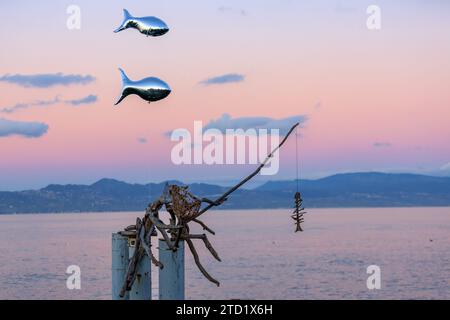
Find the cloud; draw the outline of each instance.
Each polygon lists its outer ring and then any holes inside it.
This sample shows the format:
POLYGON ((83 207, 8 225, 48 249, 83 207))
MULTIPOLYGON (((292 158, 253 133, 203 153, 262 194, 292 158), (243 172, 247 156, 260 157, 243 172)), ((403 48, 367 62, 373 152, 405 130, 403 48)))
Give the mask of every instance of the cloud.
POLYGON ((221 6, 218 8, 218 12, 226 14, 225 13, 237 14, 243 16, 247 16, 248 14, 246 10, 240 9, 235 8, 226 6, 221 6))
POLYGON ((89 95, 83 98, 72 100, 62 100, 57 96, 51 100, 39 100, 34 102, 28 103, 19 103, 13 106, 9 107, 5 107, 0 110, 1 113, 13 113, 20 110, 26 109, 37 106, 44 107, 50 106, 59 103, 63 103, 68 105, 77 106, 84 104, 90 104, 94 103, 98 100, 96 95, 89 95))
POLYGON ((27 109, 34 106, 49 106, 55 104, 59 102, 59 99, 60 98, 56 97, 52 100, 39 100, 35 102, 29 103, 19 103, 13 106, 0 109, 0 112, 5 113, 13 113, 22 109, 27 109))
POLYGON ((373 142, 373 147, 378 148, 384 148, 393 146, 390 144, 392 143, 386 142, 375 142, 374 144, 373 142))
POLYGON ((450 162, 444 165, 439 169, 442 171, 449 172, 450 174, 450 162))
POLYGON ((288 131, 295 123, 300 122, 301 125, 305 123, 308 119, 306 115, 298 115, 285 118, 281 119, 275 119, 267 117, 249 117, 233 118, 228 114, 223 114, 219 119, 210 121, 204 128, 204 130, 211 129, 219 129, 222 133, 226 133, 226 129, 244 129, 242 130, 254 129, 258 130, 259 129, 277 129, 280 131, 280 135, 285 135, 288 131))
POLYGON ((231 83, 236 83, 241 82, 245 80, 245 76, 240 74, 232 73, 228 74, 209 78, 200 82, 201 84, 208 85, 219 85, 231 83))
POLYGON ((84 85, 88 84, 94 81, 96 79, 90 75, 67 74, 67 75, 60 73, 56 73, 54 74, 41 74, 27 75, 17 74, 13 75, 7 74, 0 77, 0 82, 5 82, 18 85, 27 88, 33 87, 36 88, 46 88, 59 85, 66 86, 77 84, 84 85))
POLYGON ((47 133, 48 129, 49 128, 47 124, 38 122, 27 122, 8 120, 0 117, 0 137, 5 137, 15 135, 21 136, 29 138, 35 138, 40 137, 47 133))
POLYGON ((96 95, 92 95, 92 94, 80 99, 70 100, 66 100, 65 103, 70 105, 77 106, 85 104, 91 104, 97 102, 98 99, 96 95))
POLYGON ((138 142, 142 144, 145 144, 149 141, 147 139, 143 137, 139 137, 137 140, 138 142))

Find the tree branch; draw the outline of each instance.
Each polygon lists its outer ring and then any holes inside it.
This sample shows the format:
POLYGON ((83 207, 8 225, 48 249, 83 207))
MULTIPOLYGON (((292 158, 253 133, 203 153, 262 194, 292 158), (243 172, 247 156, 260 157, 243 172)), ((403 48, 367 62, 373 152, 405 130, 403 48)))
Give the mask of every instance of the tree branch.
POLYGON ((300 123, 296 123, 288 132, 281 142, 272 152, 268 154, 264 161, 257 167, 257 169, 244 179, 226 192, 213 203, 208 205, 199 212, 198 216, 204 213, 213 207, 218 203, 222 203, 226 200, 228 196, 254 177, 261 171, 272 157, 273 157, 274 153, 278 151, 283 145, 287 139, 299 124, 300 123))

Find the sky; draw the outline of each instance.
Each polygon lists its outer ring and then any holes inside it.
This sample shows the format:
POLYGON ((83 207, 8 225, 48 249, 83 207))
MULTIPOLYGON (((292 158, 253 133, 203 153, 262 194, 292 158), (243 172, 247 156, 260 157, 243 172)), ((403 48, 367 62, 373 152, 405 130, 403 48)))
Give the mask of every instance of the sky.
MULTIPOLYGON (((252 169, 252 165, 173 165, 170 152, 174 146, 167 133, 178 128, 193 130, 194 121, 202 121, 205 126, 231 120, 231 125, 263 119, 269 124, 286 123, 288 119, 303 119, 298 139, 301 178, 318 178, 337 173, 366 171, 405 172, 450 176, 450 14, 450 2, 439 0, 356 1, 233 0, 105 1, 41 1, 0 1, 0 92, 0 190, 18 190, 43 187, 52 183, 78 183, 89 184, 106 177, 137 183, 156 182, 172 179, 228 184, 241 178, 252 169), (171 86, 173 92, 166 99, 150 105, 136 96, 127 97, 118 107, 113 106, 121 91, 120 66, 134 81, 150 76, 160 77, 171 86), (168 24, 170 31, 162 37, 146 37, 134 30, 112 33, 122 23, 124 7, 134 16, 157 16, 168 24), (377 5, 381 10, 381 30, 369 30, 366 25, 368 5, 377 5), (69 5, 77 5, 81 11, 81 28, 73 31, 67 28, 69 5)), ((254 181, 296 179, 295 139, 289 139, 281 153, 280 172, 273 176, 260 176, 254 181)))

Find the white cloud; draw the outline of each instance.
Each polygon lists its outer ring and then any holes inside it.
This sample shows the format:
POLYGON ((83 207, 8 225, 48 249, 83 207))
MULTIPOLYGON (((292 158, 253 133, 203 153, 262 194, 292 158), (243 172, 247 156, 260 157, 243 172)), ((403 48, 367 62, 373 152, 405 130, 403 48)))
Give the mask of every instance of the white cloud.
POLYGON ((250 129, 278 129, 281 135, 285 135, 288 131, 295 123, 300 122, 300 124, 304 124, 308 119, 305 115, 298 115, 285 118, 281 119, 272 119, 274 118, 255 116, 257 117, 249 117, 233 118, 227 114, 223 114, 220 118, 211 121, 205 126, 205 130, 214 128, 219 130, 224 133, 225 133, 227 129, 241 129, 245 130, 250 129))

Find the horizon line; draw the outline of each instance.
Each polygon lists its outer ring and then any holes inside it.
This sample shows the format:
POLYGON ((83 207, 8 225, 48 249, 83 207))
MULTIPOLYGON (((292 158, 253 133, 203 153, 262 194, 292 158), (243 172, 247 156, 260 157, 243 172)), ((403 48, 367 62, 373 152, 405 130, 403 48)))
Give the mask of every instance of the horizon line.
MULTIPOLYGON (((131 185, 139 185, 144 186, 152 184, 161 184, 169 182, 176 182, 184 185, 201 184, 206 184, 215 186, 226 187, 232 186, 232 184, 241 180, 237 179, 231 179, 226 182, 220 183, 216 180, 193 180, 189 182, 185 182, 177 179, 167 179, 159 181, 145 182, 146 183, 138 182, 131 182, 117 178, 103 177, 91 183, 53 183, 47 184, 41 187, 33 188, 28 188, 12 190, 4 190, 0 189, 0 192, 16 192, 35 191, 44 189, 53 186, 92 186, 102 181, 106 180, 118 182, 131 185)), ((251 184, 260 186, 270 182, 285 182, 306 181, 316 181, 336 176, 343 175, 369 174, 392 175, 409 175, 426 177, 441 178, 445 179, 450 177, 449 175, 442 175, 408 172, 394 172, 372 171, 356 171, 352 172, 340 172, 315 178, 284 179, 276 179, 250 183, 251 184)), ((251 190, 255 188, 244 188, 243 189, 251 190)))

